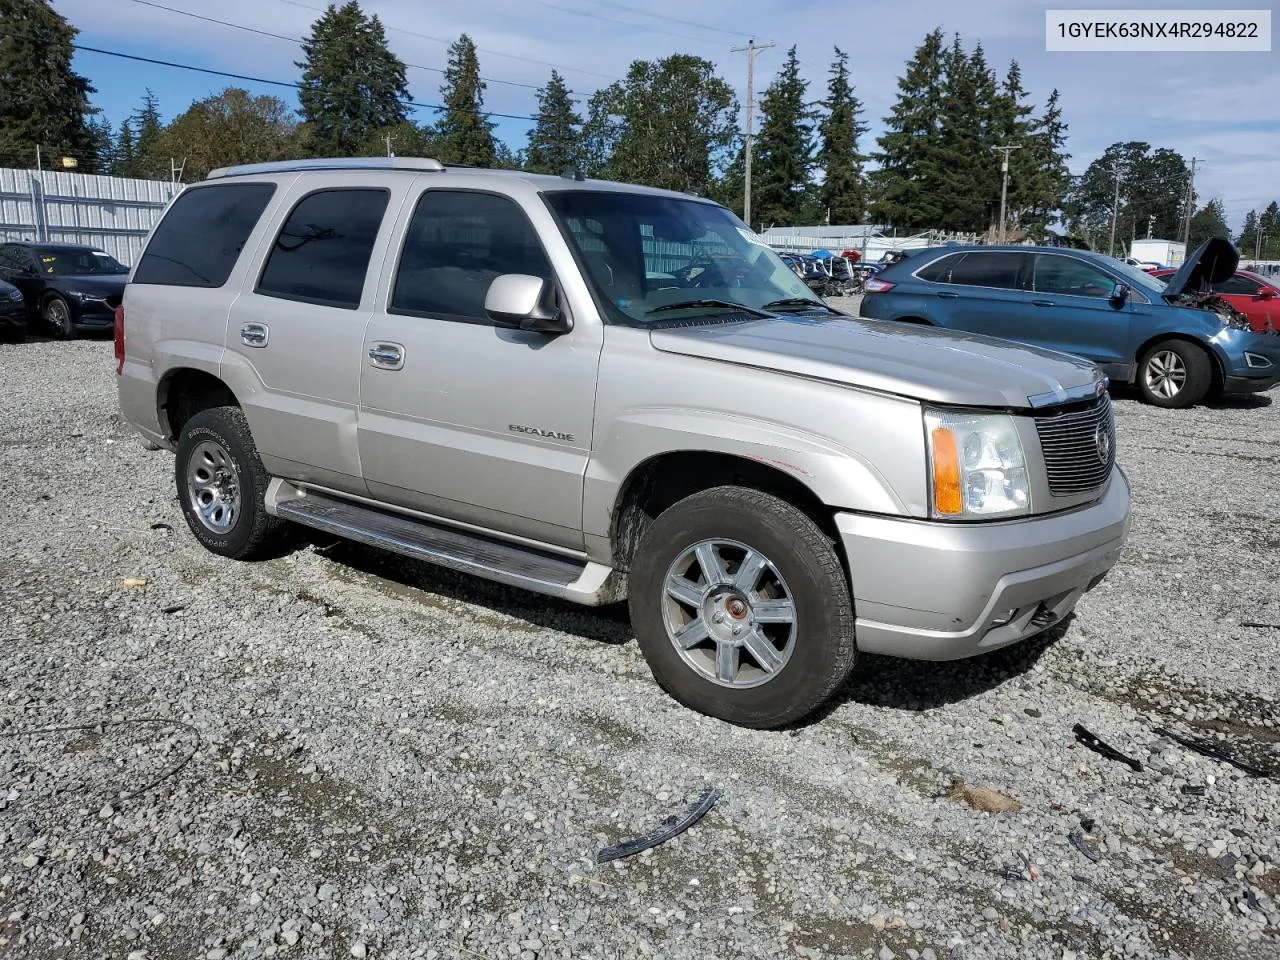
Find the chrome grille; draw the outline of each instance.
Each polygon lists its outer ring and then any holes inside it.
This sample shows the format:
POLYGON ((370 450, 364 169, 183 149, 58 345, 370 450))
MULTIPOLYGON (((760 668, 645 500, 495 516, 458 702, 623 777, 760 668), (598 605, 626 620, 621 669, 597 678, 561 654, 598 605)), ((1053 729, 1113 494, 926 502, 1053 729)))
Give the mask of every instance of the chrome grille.
POLYGON ((1092 491, 1104 485, 1114 464, 1116 440, 1114 421, 1109 395, 1105 394, 1087 408, 1036 418, 1036 424, 1044 459, 1050 491, 1054 496, 1074 496, 1092 491))

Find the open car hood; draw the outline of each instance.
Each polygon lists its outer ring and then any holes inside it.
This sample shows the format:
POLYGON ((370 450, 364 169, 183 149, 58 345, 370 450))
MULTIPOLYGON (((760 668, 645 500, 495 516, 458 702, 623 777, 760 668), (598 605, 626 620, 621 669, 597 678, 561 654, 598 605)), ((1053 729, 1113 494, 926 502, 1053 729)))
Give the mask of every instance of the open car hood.
POLYGON ((1239 263, 1239 255, 1234 245, 1226 238, 1213 238, 1204 242, 1167 281, 1163 296, 1171 300, 1185 293, 1195 293, 1208 290, 1212 284, 1220 284, 1233 276, 1239 263))

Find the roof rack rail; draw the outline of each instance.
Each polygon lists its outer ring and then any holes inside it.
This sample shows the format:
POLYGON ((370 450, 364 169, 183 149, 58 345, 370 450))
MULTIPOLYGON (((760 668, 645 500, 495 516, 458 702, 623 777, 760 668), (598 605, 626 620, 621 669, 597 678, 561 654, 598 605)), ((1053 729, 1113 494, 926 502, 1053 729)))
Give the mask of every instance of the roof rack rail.
POLYGON ((408 157, 357 157, 353 158, 316 158, 268 162, 230 166, 215 169, 208 174, 206 179, 218 179, 223 177, 318 170, 399 170, 441 172, 447 169, 439 161, 430 158, 408 157))

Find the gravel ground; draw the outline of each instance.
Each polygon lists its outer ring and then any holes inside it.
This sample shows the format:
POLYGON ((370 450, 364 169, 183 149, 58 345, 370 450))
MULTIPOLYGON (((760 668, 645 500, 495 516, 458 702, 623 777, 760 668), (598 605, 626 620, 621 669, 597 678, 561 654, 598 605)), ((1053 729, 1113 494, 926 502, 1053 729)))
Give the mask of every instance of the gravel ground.
POLYGON ((1212 739, 1254 762, 1280 767, 1280 600, 1275 563, 1280 542, 1280 410, 1275 395, 1170 413, 1117 397, 1120 457, 1135 486, 1135 531, 1122 563, 1052 637, 973 661, 925 665, 869 656, 826 714, 788 733, 741 730, 676 707, 652 682, 621 610, 587 611, 344 544, 313 541, 283 559, 245 566, 206 554, 188 533, 174 498, 171 454, 145 451, 117 414, 107 341, 1 345, 0 646, 4 673, 0 728, 0 955, 28 958, 446 958, 625 957, 1117 958, 1280 957, 1280 780, 1251 777, 1155 734, 1158 725, 1212 739), (595 867, 598 848, 647 831, 711 786, 724 790, 717 806, 685 835, 637 857, 595 867), (1144 764, 1140 773, 1073 743, 1077 721, 1144 764), (998 795, 1016 799, 1018 811, 985 812, 998 795))

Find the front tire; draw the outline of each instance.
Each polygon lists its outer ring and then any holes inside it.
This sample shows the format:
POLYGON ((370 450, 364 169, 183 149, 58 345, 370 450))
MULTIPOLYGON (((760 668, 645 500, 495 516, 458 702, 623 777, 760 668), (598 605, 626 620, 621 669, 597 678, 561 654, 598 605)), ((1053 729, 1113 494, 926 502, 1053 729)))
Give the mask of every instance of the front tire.
POLYGON ((848 676, 856 657, 853 605, 843 566, 832 542, 805 513, 780 498, 756 490, 727 486, 696 493, 662 512, 643 536, 630 572, 630 612, 638 643, 658 683, 679 702, 700 712, 746 727, 769 729, 791 724, 816 710, 848 676))
POLYGON ((237 406, 221 406, 197 412, 183 427, 176 450, 175 476, 179 501, 191 532, 210 552, 233 559, 252 560, 273 556, 284 542, 285 522, 266 513, 264 498, 270 478, 257 453, 244 412, 237 406))
POLYGON ((53 295, 46 300, 43 309, 43 319, 48 330, 56 339, 74 339, 76 335, 76 329, 69 305, 65 299, 58 295, 53 295))
POLYGON ((1147 402, 1160 407, 1177 409, 1189 407, 1205 399, 1213 385, 1213 360, 1202 348, 1182 340, 1166 340, 1153 345, 1139 361, 1137 380, 1140 391, 1147 402))

